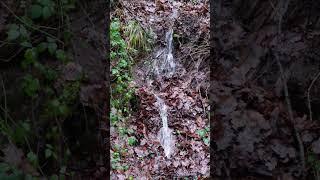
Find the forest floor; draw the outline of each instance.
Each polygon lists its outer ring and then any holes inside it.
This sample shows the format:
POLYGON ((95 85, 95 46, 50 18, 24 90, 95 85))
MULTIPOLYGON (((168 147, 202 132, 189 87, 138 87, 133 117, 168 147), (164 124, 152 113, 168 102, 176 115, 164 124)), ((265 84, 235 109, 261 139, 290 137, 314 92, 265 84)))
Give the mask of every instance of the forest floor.
POLYGON ((139 1, 136 3, 130 3, 130 1, 123 1, 121 9, 122 21, 126 22, 131 19, 138 20, 144 28, 151 27, 156 37, 156 42, 151 52, 147 55, 135 60, 137 62, 133 70, 133 85, 136 89, 136 94, 139 98, 139 107, 128 121, 111 128, 111 142, 112 146, 111 155, 120 150, 125 148, 125 152, 121 153, 121 160, 114 164, 115 167, 128 166, 124 171, 123 168, 113 168, 111 175, 111 179, 124 179, 132 177, 135 179, 170 179, 182 177, 193 177, 203 178, 209 176, 209 163, 210 159, 209 152, 209 101, 208 97, 209 79, 209 69, 207 64, 209 55, 209 43, 208 39, 209 31, 209 20, 208 1, 203 1, 197 3, 178 1, 172 3, 165 1, 139 1), (170 22, 169 18, 173 13, 172 9, 178 9, 178 17, 173 25, 174 38, 173 42, 174 46, 173 51, 174 60, 178 68, 173 77, 167 77, 160 78, 150 81, 151 87, 147 80, 152 70, 152 62, 155 58, 157 50, 165 45, 165 34, 169 29, 170 22), (168 108, 168 123, 175 137, 175 146, 174 153, 169 160, 165 155, 157 135, 162 125, 159 110, 156 104, 156 98, 153 93, 155 89, 160 89, 159 95, 164 101, 168 108), (128 129, 128 133, 124 135, 117 129, 124 128, 128 129), (133 137, 137 141, 135 145, 131 145, 128 139, 133 137))

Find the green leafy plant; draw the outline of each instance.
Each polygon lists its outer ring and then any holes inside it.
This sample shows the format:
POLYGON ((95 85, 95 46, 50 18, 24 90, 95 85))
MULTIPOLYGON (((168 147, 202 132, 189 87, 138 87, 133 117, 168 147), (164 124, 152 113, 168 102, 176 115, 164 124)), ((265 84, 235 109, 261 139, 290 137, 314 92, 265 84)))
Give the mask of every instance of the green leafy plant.
MULTIPOLYGON (((76 0, 31 0, 33 1, 20 2, 23 6, 22 13, 25 9, 25 14, 16 13, 17 17, 8 19, 13 19, 13 23, 7 26, 7 41, 11 44, 18 44, 22 50, 21 53, 23 57, 21 61, 21 65, 25 73, 21 81, 21 89, 26 96, 30 97, 29 101, 34 101, 34 99, 41 96, 37 110, 35 116, 31 122, 28 118, 21 120, 4 121, 0 115, 0 133, 10 141, 21 148, 25 153, 28 161, 33 165, 35 170, 41 170, 40 165, 46 164, 48 168, 62 167, 52 174, 40 174, 46 176, 46 179, 63 179, 67 176, 71 177, 72 173, 67 167, 70 159, 71 153, 68 147, 68 143, 63 142, 60 120, 64 120, 75 109, 72 109, 79 95, 81 79, 71 83, 64 83, 62 88, 57 94, 54 83, 59 75, 59 68, 55 69, 48 62, 51 60, 58 60, 54 63, 61 65, 67 61, 72 59, 68 53, 68 44, 71 37, 71 32, 69 28, 70 20, 68 13, 75 8, 76 0), (63 24, 60 24, 64 30, 55 33, 50 26, 55 27, 54 19, 63 19, 63 24), (37 150, 36 154, 34 146, 38 140, 48 143, 43 147, 37 150), (33 128, 46 129, 45 133, 39 133, 33 128), (62 156, 59 151, 63 150, 62 156), (40 119, 36 119, 38 114, 40 119), (63 149, 60 149, 62 144, 63 149)), ((14 167, 0 163, 0 179, 39 179, 39 177, 34 177, 19 170, 22 167, 14 167)))
POLYGON ((133 146, 137 144, 137 141, 135 137, 129 137, 128 140, 128 144, 131 146, 133 146))
POLYGON ((64 51, 60 49, 57 50, 55 55, 57 59, 63 62, 66 62, 67 58, 65 51, 64 51))
POLYGON ((11 179, 13 180, 24 179, 24 176, 21 170, 17 169, 17 168, 10 165, 6 163, 0 163, 0 179, 11 179))
POLYGON ((16 24, 12 24, 8 25, 7 37, 8 41, 21 40, 19 41, 24 42, 24 45, 28 46, 30 45, 25 42, 29 39, 29 34, 27 30, 24 25, 18 24, 20 25, 16 24))
POLYGON ((36 97, 38 92, 40 89, 40 83, 38 79, 33 77, 33 76, 29 74, 27 75, 23 78, 22 87, 24 91, 24 93, 28 96, 32 98, 35 98, 36 97))
POLYGON ((201 130, 197 130, 197 134, 202 138, 205 137, 206 133, 206 130, 202 129, 201 130))
POLYGON ((124 117, 128 115, 130 111, 130 100, 133 98, 134 90, 130 89, 129 85, 132 80, 130 76, 130 69, 133 64, 132 59, 127 52, 128 51, 128 47, 124 39, 121 34, 121 25, 118 19, 114 19, 110 25, 111 47, 111 55, 110 57, 113 65, 111 71, 112 77, 117 83, 113 85, 111 97, 111 104, 114 110, 110 115, 111 120, 113 124, 118 120, 125 119, 124 117))
POLYGON ((46 158, 51 158, 52 157, 56 159, 58 159, 58 157, 56 153, 54 151, 54 147, 50 144, 46 144, 45 155, 46 158))
POLYGON ((30 48, 26 50, 24 54, 24 60, 23 60, 21 65, 22 65, 23 68, 26 68, 33 65, 37 62, 38 58, 38 53, 36 49, 37 48, 30 48))
POLYGON ((120 159, 120 153, 118 152, 113 152, 111 158, 111 164, 113 169, 116 169, 117 167, 117 163, 119 163, 120 159))
POLYGON ((30 163, 35 167, 39 166, 38 165, 38 158, 36 154, 34 152, 30 151, 27 155, 27 158, 30 163))
POLYGON ((123 127, 119 127, 118 129, 121 136, 122 135, 123 136, 127 134, 128 132, 127 128, 123 127))
POLYGON ((49 101, 47 105, 45 106, 47 107, 45 111, 46 116, 49 117, 53 118, 56 117, 60 117, 64 118, 68 116, 70 112, 70 110, 68 106, 63 102, 62 102, 58 99, 52 99, 54 100, 49 101))
POLYGON ((208 134, 210 131, 209 127, 206 127, 206 128, 198 130, 196 132, 204 142, 205 144, 209 146, 210 143, 209 134, 208 134))
POLYGON ((310 166, 313 173, 316 178, 319 178, 320 172, 320 161, 314 153, 309 153, 309 155, 307 157, 307 162, 310 166))
POLYGON ((47 19, 54 15, 55 11, 55 5, 54 1, 50 0, 37 0, 37 2, 36 3, 31 5, 29 12, 31 18, 33 19, 37 19, 41 18, 46 20, 47 19))

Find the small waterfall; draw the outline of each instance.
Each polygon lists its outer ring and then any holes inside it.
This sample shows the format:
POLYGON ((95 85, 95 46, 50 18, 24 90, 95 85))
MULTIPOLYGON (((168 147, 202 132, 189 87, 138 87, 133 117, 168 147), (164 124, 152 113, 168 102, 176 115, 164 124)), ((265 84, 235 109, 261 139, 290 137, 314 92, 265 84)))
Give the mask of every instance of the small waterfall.
POLYGON ((163 100, 156 95, 155 95, 157 100, 156 104, 160 112, 160 116, 162 121, 162 127, 159 132, 158 135, 158 137, 160 141, 160 143, 164 150, 165 156, 169 158, 173 152, 174 146, 174 138, 172 134, 172 130, 168 127, 168 124, 167 119, 168 121, 167 107, 163 100))
MULTIPOLYGON (((173 21, 177 16, 178 13, 176 9, 174 9, 173 14, 170 18, 171 25, 170 25, 169 29, 166 33, 165 41, 166 43, 166 47, 161 49, 157 51, 153 60, 153 66, 151 70, 152 74, 154 78, 158 78, 163 76, 169 78, 173 76, 176 72, 176 64, 175 60, 173 56, 173 21)), ((156 107, 158 108, 160 116, 162 122, 162 126, 158 133, 158 138, 162 147, 163 147, 165 155, 168 159, 174 153, 175 143, 175 139, 173 134, 173 130, 168 127, 168 108, 163 99, 161 99, 154 91, 153 93, 156 98, 156 107)), ((149 81, 149 87, 153 84, 149 81)))
MULTIPOLYGON (((173 43, 172 45, 173 37, 173 30, 171 27, 168 32, 166 34, 166 49, 162 50, 162 52, 157 51, 157 56, 159 56, 159 54, 162 54, 162 58, 158 59, 155 59, 156 64, 155 65, 156 77, 163 76, 170 77, 175 74, 176 68, 176 64, 175 64, 172 52, 173 52, 173 43)), ((168 126, 168 116, 167 107, 163 99, 162 99, 158 96, 155 93, 156 101, 156 105, 159 109, 160 117, 162 121, 162 127, 159 132, 158 134, 158 138, 162 147, 163 147, 165 155, 168 159, 173 153, 175 144, 174 141, 174 137, 172 133, 173 132, 168 126)))
POLYGON ((173 30, 171 27, 166 33, 166 41, 165 39, 166 44, 166 48, 165 49, 161 49, 157 52, 155 61, 154 62, 154 70, 157 77, 161 76, 172 77, 176 71, 176 65, 174 61, 173 54, 173 43, 172 45, 173 39, 173 30))
MULTIPOLYGON (((172 133, 173 132, 168 126, 168 118, 167 107, 164 101, 159 97, 155 94, 157 100, 156 104, 159 110, 161 121, 162 119, 162 127, 159 132, 158 136, 160 143, 164 150, 165 156, 169 159, 172 153, 173 155, 173 150, 175 145, 174 141, 174 137, 172 133)), ((157 59, 155 60, 160 60, 156 66, 156 75, 158 76, 162 75, 167 77, 171 77, 175 73, 176 69, 176 64, 175 64, 172 52, 173 50, 173 43, 172 45, 173 37, 173 30, 171 27, 168 32, 166 34, 166 49, 161 52, 165 52, 162 57, 164 58, 157 59)))

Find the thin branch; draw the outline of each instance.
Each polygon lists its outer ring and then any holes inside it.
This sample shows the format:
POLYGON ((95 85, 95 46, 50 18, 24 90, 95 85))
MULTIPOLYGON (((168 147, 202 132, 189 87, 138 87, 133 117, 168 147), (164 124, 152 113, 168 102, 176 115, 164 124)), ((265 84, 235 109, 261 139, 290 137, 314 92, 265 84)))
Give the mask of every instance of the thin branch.
POLYGON ((1 79, 3 92, 4 98, 4 102, 5 116, 5 122, 7 125, 8 119, 7 104, 7 100, 6 91, 4 83, 2 76, 1 74, 1 79))
MULTIPOLYGON (((304 148, 303 143, 300 136, 297 128, 295 124, 294 119, 291 102, 289 96, 289 95, 286 78, 284 77, 283 68, 279 59, 279 56, 276 56, 276 60, 280 71, 280 74, 283 85, 284 92, 285 94, 285 98, 287 105, 289 116, 290 121, 293 127, 294 134, 298 143, 300 157, 302 168, 301 170, 302 174, 304 180, 305 178, 305 169, 306 171, 305 159, 304 148)), ((278 30, 278 34, 277 39, 279 45, 280 43, 280 49, 282 47, 280 40, 282 28, 281 27, 283 17, 286 12, 290 2, 290 0, 286 0, 288 1, 282 3, 285 3, 283 8, 281 12, 279 12, 278 30)))
POLYGON ((285 79, 283 73, 283 69, 281 64, 279 60, 279 58, 276 58, 280 70, 281 76, 281 77, 283 84, 284 87, 283 87, 285 95, 285 98, 287 105, 289 116, 290 121, 292 124, 294 132, 294 134, 298 142, 299 149, 301 162, 302 166, 302 172, 304 178, 305 176, 305 158, 303 142, 302 141, 297 128, 295 124, 293 114, 291 102, 289 96, 289 94, 286 80, 285 79))
POLYGON ((313 121, 312 114, 311 102, 310 97, 310 93, 313 86, 315 82, 316 82, 320 75, 320 72, 318 72, 318 73, 312 81, 308 88, 307 95, 308 102, 309 116, 310 120, 313 121))

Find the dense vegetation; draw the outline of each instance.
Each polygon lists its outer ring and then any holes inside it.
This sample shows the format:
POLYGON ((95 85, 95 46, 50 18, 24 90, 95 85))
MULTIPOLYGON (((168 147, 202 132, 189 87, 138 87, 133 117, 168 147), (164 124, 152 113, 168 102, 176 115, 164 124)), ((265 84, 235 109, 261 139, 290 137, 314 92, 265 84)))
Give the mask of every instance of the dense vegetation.
MULTIPOLYGON (((12 6, 12 1, 2 1, 0 5, 2 12, 12 18, 6 19, 5 39, 1 46, 2 52, 11 48, 17 49, 15 54, 2 62, 13 65, 18 76, 17 81, 13 81, 17 97, 12 96, 12 90, 5 86, 7 79, 13 71, 4 71, 1 77, 2 83, 1 105, 0 122, 0 145, 4 155, 0 166, 0 179, 37 179, 42 176, 51 179, 65 179, 74 178, 81 175, 71 168, 80 164, 75 161, 79 153, 80 138, 73 142, 67 134, 73 134, 74 128, 69 128, 72 118, 83 111, 84 107, 79 100, 80 96, 80 89, 84 82, 88 81, 86 76, 81 69, 76 66, 74 57, 72 39, 77 36, 71 26, 73 13, 79 8, 83 8, 82 2, 73 0, 34 0, 30 1, 20 1, 12 6), (21 102, 15 105, 11 102, 17 100, 21 102), (66 78, 66 73, 73 73, 66 78), (22 9, 17 10, 15 5, 22 9)), ((81 126, 82 120, 74 123, 81 126)))
MULTIPOLYGON (((138 100, 135 94, 135 87, 132 81, 132 68, 136 62, 133 60, 139 56, 143 56, 144 53, 150 51, 151 41, 150 37, 151 32, 145 32, 137 22, 133 20, 125 24, 115 17, 113 17, 110 27, 111 50, 110 54, 111 64, 111 94, 111 107, 110 118, 112 126, 116 127, 116 128, 123 138, 127 139, 128 145, 132 146, 136 145, 136 138, 133 136, 129 136, 132 134, 132 130, 128 129, 126 125, 127 121, 133 112, 134 108, 137 108, 138 100)), ((113 169, 128 170, 128 165, 124 162, 121 163, 121 156, 125 156, 127 150, 125 147, 121 147, 116 144, 112 144, 111 165, 113 169)))

